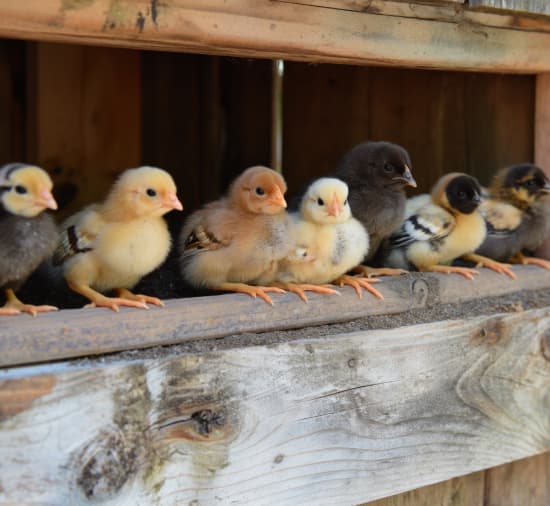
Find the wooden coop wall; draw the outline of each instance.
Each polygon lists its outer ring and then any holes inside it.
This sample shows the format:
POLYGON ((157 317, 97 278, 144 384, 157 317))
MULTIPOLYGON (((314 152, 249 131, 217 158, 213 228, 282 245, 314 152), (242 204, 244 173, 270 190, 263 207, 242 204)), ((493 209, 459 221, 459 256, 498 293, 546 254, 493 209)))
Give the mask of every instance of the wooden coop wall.
MULTIPOLYGON (((23 158, 40 164, 52 173, 62 208, 59 218, 102 196, 119 170, 144 163, 158 165, 170 171, 176 179, 187 211, 218 195, 235 175, 251 164, 270 164, 271 106, 271 65, 269 61, 55 44, 0 41, 0 108, 9 112, 0 119, 0 162, 23 158)), ((479 177, 484 184, 492 172, 503 165, 533 160, 535 78, 528 75, 483 74, 287 62, 284 85, 283 170, 292 194, 311 178, 329 172, 346 150, 365 139, 387 139, 403 145, 409 150, 420 191, 425 191, 445 171, 464 171, 479 177)))

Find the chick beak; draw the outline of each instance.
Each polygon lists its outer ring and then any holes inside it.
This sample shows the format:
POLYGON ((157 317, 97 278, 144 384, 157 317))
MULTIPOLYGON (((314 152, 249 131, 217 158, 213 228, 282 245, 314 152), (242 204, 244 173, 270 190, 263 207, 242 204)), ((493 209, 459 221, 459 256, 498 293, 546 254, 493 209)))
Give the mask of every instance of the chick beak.
POLYGON ((337 217, 341 215, 343 210, 338 200, 336 193, 333 193, 332 199, 328 207, 328 215, 330 216, 337 217))
POLYGON ((35 202, 37 206, 54 210, 58 210, 58 205, 50 191, 46 189, 44 189, 39 192, 35 202))
POLYGON ((268 201, 271 205, 278 206, 284 208, 288 207, 287 206, 286 200, 284 198, 283 194, 278 186, 276 186, 274 190, 271 194, 268 200, 268 201))
POLYGON ((542 193, 546 194, 550 193, 550 180, 546 180, 544 185, 541 189, 542 193))
POLYGON ((182 204, 177 197, 178 196, 174 193, 170 193, 164 198, 163 203, 163 207, 170 209, 175 209, 181 211, 183 210, 183 206, 182 204))
POLYGON ((399 181, 404 183, 409 186, 416 188, 417 184, 415 180, 409 167, 405 164, 405 170, 402 176, 397 176, 393 178, 395 181, 399 181))

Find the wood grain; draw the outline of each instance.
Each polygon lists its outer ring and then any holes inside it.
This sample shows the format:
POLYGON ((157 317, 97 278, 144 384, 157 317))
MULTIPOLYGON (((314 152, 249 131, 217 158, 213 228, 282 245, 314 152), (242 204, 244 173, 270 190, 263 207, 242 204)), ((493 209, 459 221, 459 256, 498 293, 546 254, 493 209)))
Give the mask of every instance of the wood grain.
POLYGON ((65 310, 54 313, 43 314, 36 318, 22 316, 2 318, 0 329, 0 367, 93 355, 131 349, 173 344, 193 340, 209 339, 249 332, 260 332, 348 321, 370 315, 393 314, 430 306, 437 303, 459 303, 475 299, 506 294, 525 289, 537 290, 550 287, 550 278, 534 266, 517 266, 518 279, 514 281, 485 269, 472 283, 455 276, 431 274, 416 274, 385 280, 377 286, 386 299, 381 301, 367 294, 360 300, 349 286, 341 290, 342 297, 311 295, 307 305, 291 294, 275 295, 273 307, 244 295, 232 294, 169 300, 164 308, 152 308, 148 311, 125 308, 116 314, 106 309, 87 309, 65 310))
POLYGON ((549 33, 501 29, 462 23, 452 23, 403 17, 397 21, 394 17, 265 0, 177 0, 152 6, 150 2, 122 0, 91 0, 75 2, 66 0, 29 0, 25 3, 5 2, 0 3, 0 35, 5 37, 139 48, 220 54, 249 57, 281 58, 305 61, 428 67, 485 71, 540 72, 550 70, 549 33))
POLYGON ((365 502, 540 453, 550 448, 550 362, 544 351, 550 329, 550 308, 457 321, 447 321, 382 331, 368 331, 278 344, 123 362, 103 361, 11 369, 2 373, 2 382, 46 374, 55 378, 53 391, 34 400, 27 408, 0 421, 0 502, 87 505, 90 501, 116 505, 175 504, 230 504, 327 505, 365 502))

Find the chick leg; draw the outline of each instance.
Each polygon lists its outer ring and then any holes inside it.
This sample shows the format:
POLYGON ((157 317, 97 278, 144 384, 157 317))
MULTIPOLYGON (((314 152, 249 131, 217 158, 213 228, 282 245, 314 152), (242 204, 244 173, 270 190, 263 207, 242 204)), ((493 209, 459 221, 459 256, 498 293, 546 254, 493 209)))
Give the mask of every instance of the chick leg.
POLYGON ((332 281, 332 283, 341 287, 345 285, 352 286, 355 290, 360 299, 362 296, 362 292, 361 288, 363 288, 372 294, 376 297, 382 300, 384 299, 383 295, 377 290, 371 286, 371 283, 376 283, 381 281, 375 278, 367 278, 359 276, 359 277, 347 275, 343 275, 332 281))
POLYGON ((74 291, 82 295, 90 300, 91 304, 86 305, 85 307, 104 307, 109 308, 116 312, 119 312, 119 306, 125 306, 146 309, 149 307, 143 302, 121 298, 108 297, 96 291, 87 285, 68 281, 68 286, 74 291))
POLYGON ((307 303, 308 301, 305 291, 309 291, 327 295, 341 295, 341 293, 327 286, 323 285, 306 284, 288 283, 274 283, 274 286, 278 287, 295 294, 302 300, 307 303))
POLYGON ((419 271, 424 272, 437 272, 449 274, 452 273, 456 273, 461 275, 469 280, 473 280, 474 275, 480 274, 477 270, 464 267, 452 266, 436 265, 427 266, 417 267, 419 271))
POLYGON ((480 255, 471 253, 462 256, 463 259, 476 263, 476 267, 485 267, 490 269, 500 274, 504 274, 512 279, 516 279, 516 275, 511 269, 510 264, 498 262, 487 257, 480 255))
POLYGON ((158 298, 146 295, 140 294, 133 294, 130 290, 123 288, 119 288, 115 290, 115 291, 119 297, 130 300, 138 301, 142 302, 146 304, 149 303, 158 306, 164 306, 163 301, 158 298))
POLYGON ((402 269, 390 268, 376 268, 365 265, 358 265, 352 269, 352 272, 363 275, 368 278, 375 276, 397 276, 410 273, 407 271, 402 269))
POLYGON ((267 292, 274 293, 285 293, 283 289, 276 287, 253 286, 242 283, 225 282, 211 288, 215 290, 243 293, 248 295, 254 298, 259 297, 272 306, 274 301, 267 295, 267 292))
POLYGON ((0 309, 0 314, 7 315, 14 315, 23 312, 28 313, 34 317, 40 312, 56 311, 59 309, 55 306, 43 305, 38 306, 27 304, 25 304, 18 299, 12 289, 6 289, 5 291, 7 303, 0 309))
POLYGON ((515 263, 526 265, 534 265, 550 270, 550 261, 541 258, 526 256, 520 252, 513 256, 510 260, 510 262, 515 263))

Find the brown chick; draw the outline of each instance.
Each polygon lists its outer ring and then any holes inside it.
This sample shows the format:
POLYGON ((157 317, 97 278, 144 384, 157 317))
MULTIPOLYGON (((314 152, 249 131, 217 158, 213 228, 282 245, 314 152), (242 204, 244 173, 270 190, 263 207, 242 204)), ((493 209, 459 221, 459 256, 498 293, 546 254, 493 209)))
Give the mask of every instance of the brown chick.
POLYGON ((167 257, 171 244, 170 234, 162 216, 173 209, 182 210, 183 206, 177 197, 175 184, 171 176, 161 168, 141 167, 124 171, 113 186, 104 202, 90 206, 66 220, 54 258, 54 264, 62 264, 65 278, 70 288, 88 298, 92 303, 87 307, 106 307, 118 312, 120 305, 147 309, 147 304, 164 305, 158 298, 133 294, 130 290, 144 276, 160 265, 167 257), (107 297, 100 292, 116 289, 117 297, 107 297))
POLYGON ((284 197, 287 187, 281 175, 266 167, 254 166, 244 171, 231 185, 227 196, 208 204, 191 215, 184 225, 179 239, 180 265, 183 278, 194 287, 243 293, 261 298, 269 304, 273 303, 267 292, 284 293, 283 289, 262 285, 273 281, 279 261, 288 254, 293 244, 288 232, 289 218, 285 210, 286 204, 284 197))
POLYGON ((25 312, 35 316, 38 312, 53 311, 57 307, 46 305, 36 306, 22 303, 14 293, 27 279, 32 272, 46 259, 50 256, 55 248, 57 237, 56 225, 50 215, 42 211, 49 209, 57 210, 57 204, 51 193, 52 181, 46 172, 40 168, 19 163, 13 163, 0 167, 0 287, 4 289, 7 302, 0 310, 0 315, 13 315, 25 312))

